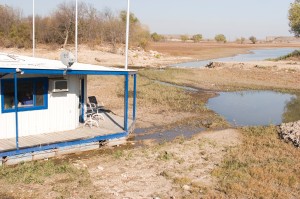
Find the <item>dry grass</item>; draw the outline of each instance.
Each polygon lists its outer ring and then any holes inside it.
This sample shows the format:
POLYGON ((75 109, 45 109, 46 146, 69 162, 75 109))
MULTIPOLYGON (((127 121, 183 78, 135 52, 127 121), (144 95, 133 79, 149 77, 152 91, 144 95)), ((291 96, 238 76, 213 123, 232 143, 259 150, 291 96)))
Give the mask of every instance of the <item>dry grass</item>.
POLYGON ((261 127, 243 128, 243 143, 236 148, 230 150, 224 161, 219 168, 214 170, 213 175, 219 179, 220 186, 218 189, 230 198, 298 198, 300 191, 300 153, 299 149, 280 140, 277 135, 276 128, 271 126, 272 127, 261 127))
MULTIPOLYGON (((210 121, 214 121, 213 126, 226 125, 222 119, 206 109, 205 104, 209 97, 214 95, 211 93, 191 93, 179 88, 164 85, 149 79, 150 75, 145 76, 143 71, 140 71, 137 80, 138 87, 137 96, 137 105, 138 109, 137 118, 137 126, 143 128, 150 126, 171 125, 185 124, 192 125, 191 121, 197 120, 198 124, 201 123, 201 119, 205 119, 209 118, 210 121), (155 120, 155 124, 151 123, 155 120)), ((103 101, 104 105, 119 115, 123 115, 123 90, 124 78, 120 77, 103 77, 91 76, 88 80, 89 87, 88 90, 88 95, 95 95, 99 101, 103 101)), ((161 73, 162 77, 167 77, 172 79, 173 75, 169 75, 169 72, 179 75, 180 71, 174 70, 168 70, 168 72, 161 73)), ((155 72, 152 70, 146 70, 150 73, 155 73, 160 74, 160 72, 155 72)), ((132 106, 132 95, 130 95, 130 109, 132 106)), ((132 78, 130 84, 130 91, 132 91, 132 78)))
POLYGON ((164 70, 143 70, 139 71, 140 75, 153 79, 163 81, 180 85, 184 85, 202 89, 217 90, 232 90, 255 89, 288 89, 295 90, 300 88, 299 72, 295 71, 283 70, 274 70, 267 68, 254 68, 250 70, 235 68, 202 69, 186 69, 168 68, 164 70))
MULTIPOLYGON (((139 74, 137 84, 138 89, 137 93, 138 101, 139 106, 155 105, 163 109, 163 108, 171 110, 182 111, 197 111, 197 109, 204 110, 204 103, 197 100, 182 89, 174 87, 163 85, 151 80, 147 76, 146 78, 140 75, 139 74)), ((124 85, 124 78, 120 77, 103 77, 91 76, 88 80, 89 87, 88 90, 88 95, 95 95, 99 99, 107 106, 111 108, 122 108, 123 106, 124 93, 123 89, 124 85)), ((130 96, 132 99, 132 79, 130 79, 130 87, 129 89, 131 93, 130 96)), ((162 76, 169 76, 166 78, 173 78, 167 73, 163 73, 162 76)), ((176 73, 181 72, 173 70, 176 73)), ((153 70, 149 70, 150 73, 153 70)), ((143 74, 142 70, 140 74, 143 74)))

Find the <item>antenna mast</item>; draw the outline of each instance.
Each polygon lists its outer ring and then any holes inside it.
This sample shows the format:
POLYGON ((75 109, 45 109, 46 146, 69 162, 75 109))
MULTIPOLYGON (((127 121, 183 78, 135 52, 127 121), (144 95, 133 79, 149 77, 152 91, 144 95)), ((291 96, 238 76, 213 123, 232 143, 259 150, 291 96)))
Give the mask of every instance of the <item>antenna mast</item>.
POLYGON ((77 64, 78 58, 78 0, 76 0, 76 12, 75 27, 75 61, 77 64))
POLYGON ((35 57, 35 0, 33 0, 32 5, 33 3, 33 8, 32 6, 33 11, 31 12, 33 12, 32 17, 32 25, 33 23, 32 28, 32 42, 33 50, 32 54, 33 52, 33 57, 35 57))
POLYGON ((126 25, 126 42, 125 57, 126 55, 125 62, 125 68, 127 71, 128 67, 128 56, 129 40, 129 32, 130 16, 130 0, 126 0, 128 1, 127 4, 128 2, 127 9, 127 16, 126 20, 127 18, 126 25))

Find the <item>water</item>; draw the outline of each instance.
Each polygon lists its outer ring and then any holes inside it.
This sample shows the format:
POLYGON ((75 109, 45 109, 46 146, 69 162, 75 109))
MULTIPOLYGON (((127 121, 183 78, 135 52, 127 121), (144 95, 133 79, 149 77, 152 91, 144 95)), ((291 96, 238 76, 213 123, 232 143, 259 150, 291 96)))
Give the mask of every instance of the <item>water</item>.
POLYGON ((238 62, 257 61, 262 61, 262 60, 278 58, 278 57, 286 55, 292 52, 297 49, 291 48, 281 48, 277 49, 272 49, 254 50, 250 50, 250 53, 246 54, 239 54, 235 56, 230 57, 207 60, 191 62, 181 63, 172 65, 170 66, 177 67, 203 67, 207 65, 212 62, 238 62))
POLYGON ((299 98, 295 95, 270 91, 242 91, 240 92, 221 92, 219 96, 209 99, 207 107, 225 118, 229 122, 234 125, 241 126, 248 126, 267 125, 272 124, 277 125, 283 122, 291 122, 300 119, 298 104, 299 106, 299 98))
POLYGON ((131 140, 138 141, 149 140, 153 140, 158 143, 161 143, 167 141, 171 141, 175 139, 177 137, 182 137, 186 139, 191 138, 192 136, 201 132, 205 129, 203 128, 197 127, 183 126, 179 126, 172 129, 164 130, 159 129, 154 127, 150 128, 141 129, 137 129, 134 131, 135 137, 131 140))

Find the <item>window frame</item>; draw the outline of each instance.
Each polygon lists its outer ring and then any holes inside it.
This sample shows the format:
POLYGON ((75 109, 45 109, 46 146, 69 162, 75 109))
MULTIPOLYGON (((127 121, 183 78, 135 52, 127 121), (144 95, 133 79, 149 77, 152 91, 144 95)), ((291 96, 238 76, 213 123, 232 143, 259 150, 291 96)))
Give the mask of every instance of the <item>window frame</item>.
MULTIPOLYGON (((48 109, 48 90, 49 86, 48 81, 48 77, 35 77, 33 78, 18 78, 18 84, 21 82, 29 81, 33 83, 33 106, 23 107, 18 107, 18 112, 28 111, 43 110, 48 109), (43 98, 44 96, 44 105, 40 106, 36 106, 37 81, 38 82, 42 82, 44 89, 43 98)), ((4 94, 4 84, 7 82, 12 82, 14 85, 14 79, 10 79, 1 79, 1 113, 9 113, 17 111, 15 109, 17 108, 5 109, 4 94)))

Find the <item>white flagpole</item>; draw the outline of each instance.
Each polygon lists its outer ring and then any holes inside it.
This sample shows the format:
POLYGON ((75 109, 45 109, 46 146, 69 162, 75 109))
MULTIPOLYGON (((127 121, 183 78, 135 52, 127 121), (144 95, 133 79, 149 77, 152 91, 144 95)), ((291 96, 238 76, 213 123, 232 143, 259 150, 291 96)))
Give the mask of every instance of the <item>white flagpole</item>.
POLYGON ((130 26, 129 28, 130 20, 130 0, 126 0, 128 1, 127 10, 127 14, 126 29, 126 46, 125 53, 126 51, 125 56, 126 56, 125 61, 125 68, 127 71, 128 67, 128 56, 129 40, 129 30, 130 26))
POLYGON ((75 27, 75 60, 77 63, 78 59, 78 0, 76 0, 76 12, 75 27))
POLYGON ((33 8, 32 6, 33 11, 31 12, 33 12, 32 17, 32 25, 33 23, 32 28, 32 39, 33 53, 33 57, 35 57, 35 0, 33 0, 33 8))

